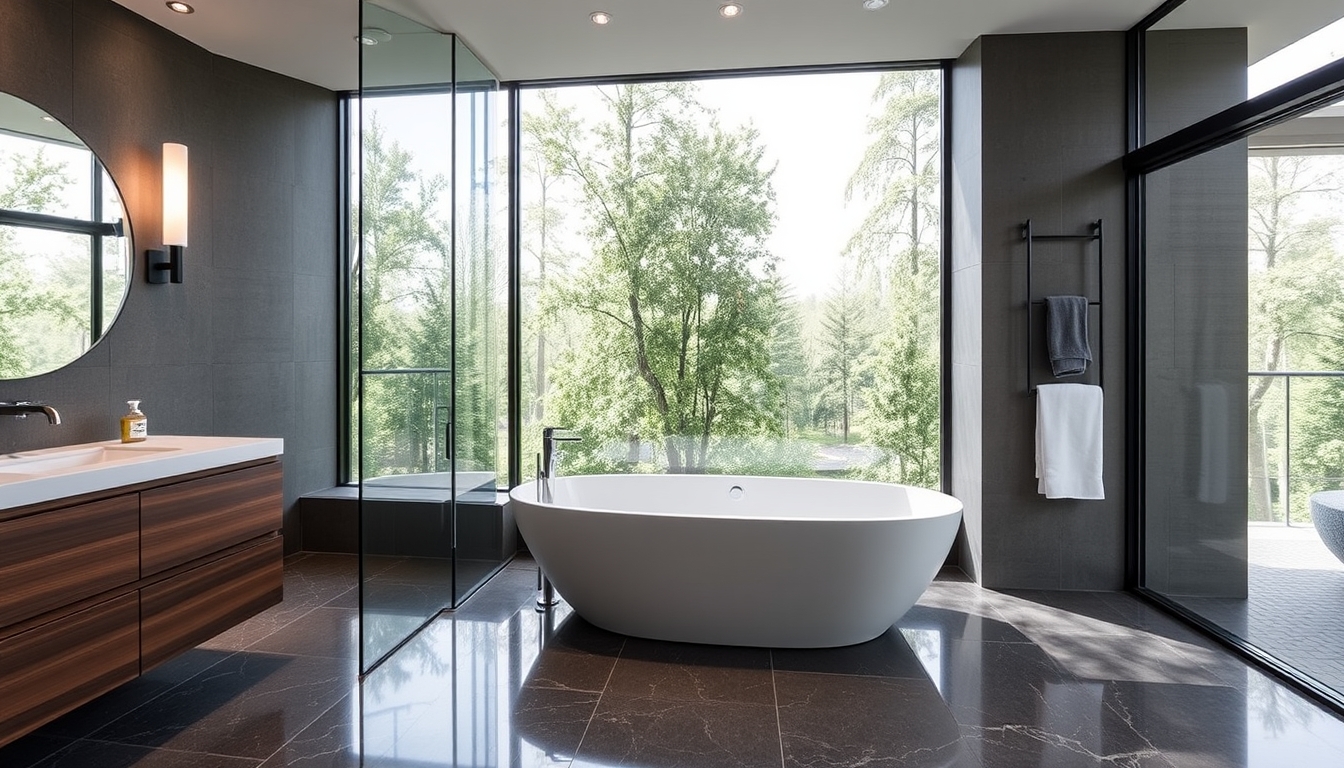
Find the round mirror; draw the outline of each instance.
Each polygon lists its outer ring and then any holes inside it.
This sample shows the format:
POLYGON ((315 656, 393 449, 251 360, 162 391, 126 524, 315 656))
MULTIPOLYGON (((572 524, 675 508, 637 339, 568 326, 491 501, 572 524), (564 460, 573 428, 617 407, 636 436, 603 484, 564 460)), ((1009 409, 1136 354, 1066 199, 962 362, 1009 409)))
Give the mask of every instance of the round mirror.
POLYGON ((132 266, 129 230, 118 189, 93 152, 69 129, 34 105, 0 92, 0 379, 32 377, 60 368, 83 355, 106 333, 122 305, 130 280, 132 266))

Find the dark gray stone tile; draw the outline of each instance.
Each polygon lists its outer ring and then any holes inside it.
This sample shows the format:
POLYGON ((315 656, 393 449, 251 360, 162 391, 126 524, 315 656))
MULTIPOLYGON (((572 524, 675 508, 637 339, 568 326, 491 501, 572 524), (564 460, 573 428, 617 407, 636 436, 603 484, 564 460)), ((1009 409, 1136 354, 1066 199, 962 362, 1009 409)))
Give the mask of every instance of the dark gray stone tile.
POLYGON ((509 727, 524 744, 520 744, 520 762, 528 766, 553 765, 568 765, 578 749, 598 704, 600 694, 592 692, 526 687, 520 690, 514 702, 509 727))
POLYGON ((605 688, 607 694, 630 698, 673 699, 775 705, 775 700, 769 651, 765 649, 698 645, 631 638, 626 641, 605 688))
POLYGON ((355 682, 354 665, 348 661, 313 657, 291 657, 247 652, 236 654, 92 734, 91 739, 150 747, 172 745, 174 749, 265 760, 342 698, 355 682))
POLYGON ((262 763, 263 768, 361 768, 360 744, 358 739, 359 727, 359 710, 354 696, 346 696, 310 724, 262 763))
MULTIPOLYGON (((539 655, 527 675, 524 685, 530 687, 597 692, 604 691, 617 663, 617 658, 626 642, 626 638, 596 627, 576 615, 571 615, 546 639, 539 655)), ((534 625, 545 620, 544 616, 534 616, 528 623, 534 625)))
POLYGON ((874 640, 847 647, 823 649, 771 649, 772 663, 775 670, 873 676, 923 678, 926 674, 917 657, 897 628, 893 627, 874 640))
POLYGON ((908 678, 884 678, 780 672, 775 674, 785 768, 844 765, 939 766, 980 767, 979 761, 964 750, 956 720, 930 681, 908 678))
POLYGON ((1106 685, 1104 703, 1165 756, 1178 766, 1218 768, 1249 765, 1247 753, 1248 739, 1247 701, 1244 692, 1221 686, 1162 683, 1117 682, 1106 685))
POLYGON ((576 767, 639 766, 643 768, 707 768, 779 765, 781 751, 775 707, 769 705, 638 698, 604 695, 571 765, 576 767))
MULTIPOLYGON (((294 275, 271 267, 264 271, 246 271, 239 269, 215 269, 215 289, 211 307, 213 361, 218 369, 223 364, 233 364, 256 375, 260 364, 288 363, 292 368, 294 361, 294 275)), ((285 387, 276 387, 273 381, 262 387, 260 381, 250 391, 254 400, 260 397, 275 397, 279 394, 293 392, 293 372, 285 387)))
POLYGON ((936 630, 944 639, 953 640, 1008 642, 1031 642, 1028 638, 1010 624, 993 616, 925 605, 915 605, 895 625, 902 630, 915 629, 936 630))
POLYGON ((352 659, 357 655, 359 638, 359 616, 357 610, 329 607, 318 607, 249 646, 248 650, 253 652, 325 657, 339 659, 352 659))
POLYGON ((72 743, 69 739, 49 736, 38 733, 32 733, 0 748, 0 764, 10 768, 29 768, 39 761, 50 758, 71 747, 72 743))
POLYGON ((186 765, 195 768, 254 768, 260 764, 259 760, 205 753, 162 748, 153 748, 99 741, 81 740, 73 743, 71 747, 35 764, 32 768, 88 768, 93 765, 102 768, 179 768, 186 765))
POLYGON ((232 652, 195 648, 152 669, 38 729, 35 733, 55 738, 74 739, 84 737, 145 704, 174 687, 207 670, 229 657, 232 652))

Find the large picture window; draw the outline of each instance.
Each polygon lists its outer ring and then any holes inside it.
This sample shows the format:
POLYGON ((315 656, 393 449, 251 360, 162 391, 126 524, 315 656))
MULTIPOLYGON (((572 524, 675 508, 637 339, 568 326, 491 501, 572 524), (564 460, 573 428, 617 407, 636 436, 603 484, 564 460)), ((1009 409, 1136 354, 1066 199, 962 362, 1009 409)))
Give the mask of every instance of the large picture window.
MULTIPOLYGON (((522 446, 536 446, 542 425, 573 428, 584 440, 566 445, 563 472, 651 472, 845 476, 937 487, 940 482, 941 280, 941 73, 936 68, 529 88, 521 90, 522 446)), ((532 461, 522 462, 525 478, 534 474, 532 461)))

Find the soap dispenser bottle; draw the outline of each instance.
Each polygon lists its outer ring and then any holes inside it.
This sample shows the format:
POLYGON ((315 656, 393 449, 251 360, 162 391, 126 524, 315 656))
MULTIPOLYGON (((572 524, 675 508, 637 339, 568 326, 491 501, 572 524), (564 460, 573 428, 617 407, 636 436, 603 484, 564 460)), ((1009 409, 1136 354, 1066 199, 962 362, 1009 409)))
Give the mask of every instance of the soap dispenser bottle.
POLYGON ((143 441, 147 440, 147 417, 139 409, 139 400, 127 400, 129 409, 128 413, 120 419, 121 431, 121 442, 126 443, 143 441))

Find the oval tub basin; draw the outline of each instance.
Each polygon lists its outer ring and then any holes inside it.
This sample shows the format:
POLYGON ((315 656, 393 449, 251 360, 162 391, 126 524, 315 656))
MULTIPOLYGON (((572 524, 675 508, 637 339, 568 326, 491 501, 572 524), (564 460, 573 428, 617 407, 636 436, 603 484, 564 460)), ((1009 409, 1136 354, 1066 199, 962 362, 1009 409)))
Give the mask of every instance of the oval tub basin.
POLYGON ((552 486, 554 504, 539 503, 535 480, 511 491, 518 528, 544 573, 577 613, 599 627, 627 635, 673 641, 744 646, 812 648, 844 646, 868 641, 882 634, 917 601, 943 563, 959 526, 962 505, 956 498, 931 490, 900 485, 843 480, 703 475, 594 475, 556 478, 552 486))

